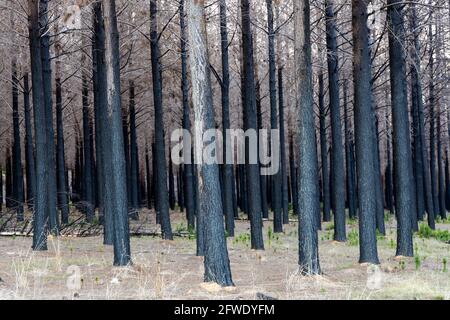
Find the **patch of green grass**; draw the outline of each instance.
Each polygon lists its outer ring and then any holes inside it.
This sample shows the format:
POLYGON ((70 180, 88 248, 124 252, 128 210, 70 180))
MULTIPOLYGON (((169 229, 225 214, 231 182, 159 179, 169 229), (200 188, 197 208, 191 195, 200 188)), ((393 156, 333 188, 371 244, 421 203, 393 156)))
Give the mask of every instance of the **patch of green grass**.
POLYGON ((389 246, 392 250, 393 249, 396 248, 396 244, 394 240, 395 239, 390 239, 389 246))
POLYGON ((233 243, 236 244, 241 243, 247 246, 249 246, 251 241, 251 237, 250 233, 244 233, 239 235, 238 235, 233 239, 233 243))
POLYGON ((444 258, 442 264, 443 262, 443 272, 447 273, 446 272, 448 271, 448 267, 447 266, 448 262, 446 258, 444 258))
POLYGON ((421 257, 419 255, 415 255, 415 264, 416 270, 419 270, 421 266, 421 257))
POLYGON ((349 218, 348 221, 348 225, 351 226, 357 226, 358 222, 358 219, 354 218, 349 218))
POLYGON ((450 224, 450 216, 448 217, 445 218, 447 219, 443 219, 441 218, 443 217, 440 216, 436 217, 436 223, 441 224, 450 224))
POLYGON ((419 226, 418 237, 428 239, 433 238, 442 242, 450 243, 450 232, 447 230, 432 230, 427 224, 423 223, 419 226))
POLYGON ((352 230, 348 235, 348 245, 353 246, 358 246, 359 244, 359 234, 356 230, 352 230))
POLYGON ((186 226, 182 221, 181 223, 177 224, 175 228, 175 232, 179 234, 184 233, 182 232, 187 232, 188 230, 186 226))

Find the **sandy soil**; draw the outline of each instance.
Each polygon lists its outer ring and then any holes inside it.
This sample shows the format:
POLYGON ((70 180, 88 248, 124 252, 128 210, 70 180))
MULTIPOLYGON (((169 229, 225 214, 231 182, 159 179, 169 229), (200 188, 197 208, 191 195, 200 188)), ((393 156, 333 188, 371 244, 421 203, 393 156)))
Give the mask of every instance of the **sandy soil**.
MULTIPOLYGON (((349 241, 345 244, 332 242, 332 224, 324 224, 319 236, 321 265, 324 273, 321 277, 303 277, 297 275, 297 226, 295 222, 285 228, 285 234, 273 235, 271 231, 271 222, 265 222, 265 235, 266 251, 258 252, 250 250, 249 229, 248 221, 238 221, 237 226, 237 236, 233 239, 227 239, 235 288, 224 289, 202 283, 203 259, 195 256, 195 238, 176 237, 174 241, 164 241, 154 236, 133 237, 131 241, 133 265, 126 268, 112 268, 112 248, 102 246, 102 236, 85 238, 63 237, 49 239, 49 252, 37 253, 30 251, 31 239, 24 237, 0 237, 0 299, 256 299, 262 295, 280 299, 450 299, 450 275, 445 261, 450 261, 450 245, 436 240, 415 238, 416 258, 395 259, 395 226, 392 221, 388 222, 388 236, 379 239, 380 267, 358 265, 359 250, 355 222, 349 224, 349 241)), ((174 230, 183 233, 186 228, 180 214, 173 214, 172 225, 174 230)), ((148 223, 148 229, 156 231, 154 224, 148 223)), ((448 229, 449 225, 438 225, 448 229)))

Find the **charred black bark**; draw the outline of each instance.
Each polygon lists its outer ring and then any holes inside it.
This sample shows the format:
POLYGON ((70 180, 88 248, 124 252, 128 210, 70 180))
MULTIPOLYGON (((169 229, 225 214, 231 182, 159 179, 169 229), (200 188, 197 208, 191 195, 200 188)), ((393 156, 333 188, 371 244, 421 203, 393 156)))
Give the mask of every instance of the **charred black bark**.
POLYGON ((333 189, 332 198, 333 196, 334 230, 334 241, 346 241, 346 224, 345 201, 345 176, 342 132, 340 103, 339 74, 339 69, 338 52, 336 34, 336 18, 334 4, 334 0, 326 0, 325 4, 326 24, 327 60, 328 68, 329 90, 329 96, 332 134, 332 153, 331 155, 333 167, 331 174, 333 189))
POLYGON ((395 177, 396 180, 394 185, 396 202, 397 224, 397 256, 413 256, 412 219, 412 215, 416 216, 417 212, 413 177, 412 156, 409 131, 409 121, 407 99, 407 89, 405 55, 404 51, 405 43, 405 33, 402 13, 403 5, 403 1, 393 0, 388 0, 388 22, 390 27, 389 38, 389 48, 391 79, 391 93, 394 137, 393 142, 395 177))
POLYGON ((131 218, 135 220, 139 220, 139 209, 140 205, 139 200, 139 168, 138 149, 137 140, 136 117, 135 92, 135 88, 134 81, 129 81, 129 119, 130 141, 130 176, 129 180, 130 188, 130 201, 129 206, 131 210, 131 218))
POLYGON ((36 151, 36 192, 34 202, 33 237, 33 242, 32 249, 38 251, 47 250, 47 241, 48 201, 48 191, 47 148, 47 141, 46 122, 42 73, 41 45, 40 40, 39 13, 39 4, 38 0, 28 0, 29 18, 30 60, 31 64, 34 118, 35 139, 36 151))
POLYGON ((321 273, 319 260, 318 243, 318 227, 317 222, 320 212, 318 174, 318 164, 313 110, 314 106, 313 97, 311 42, 310 17, 310 7, 309 0, 294 2, 295 53, 297 85, 299 106, 298 122, 299 126, 298 144, 299 148, 297 152, 300 170, 298 182, 299 198, 299 267, 302 274, 308 275, 321 273))
POLYGON ((23 92, 24 100, 24 107, 25 129, 25 152, 26 170, 26 174, 27 202, 29 209, 32 209, 34 201, 36 189, 36 172, 34 154, 33 139, 31 121, 30 91, 29 84, 29 77, 28 73, 25 73, 23 81, 24 94, 23 92))
POLYGON ((288 183, 286 151, 285 126, 284 103, 284 99, 283 76, 283 69, 281 66, 278 70, 278 81, 279 109, 280 131, 280 151, 281 173, 281 195, 283 215, 283 224, 289 224, 289 216, 288 183))
MULTIPOLYGON (((187 71, 187 53, 186 46, 187 48, 186 30, 185 17, 184 0, 181 0, 179 9, 180 13, 180 26, 181 34, 180 38, 181 56, 181 86, 183 101, 183 129, 191 132, 189 97, 189 89, 187 71)), ((188 225, 191 229, 195 229, 195 208, 194 189, 193 166, 191 163, 185 163, 183 173, 183 187, 186 210, 186 214, 188 225)), ((190 150, 186 151, 190 154, 190 150)), ((187 144, 185 147, 188 148, 187 144)))
POLYGON ((15 59, 13 59, 12 68, 12 90, 13 124, 13 133, 12 162, 13 180, 12 178, 13 188, 13 205, 15 209, 18 221, 24 221, 24 209, 23 205, 24 201, 24 186, 23 179, 22 156, 20 132, 19 103, 18 99, 19 97, 19 81, 17 73, 17 64, 15 59))
POLYGON ((164 121, 163 110, 161 69, 160 60, 160 51, 158 41, 158 33, 157 14, 158 10, 157 5, 157 0, 151 0, 150 5, 151 30, 150 34, 151 44, 151 62, 152 68, 153 94, 155 114, 155 152, 153 155, 155 158, 157 168, 156 173, 157 177, 156 181, 157 185, 156 191, 158 208, 161 220, 162 235, 163 239, 169 240, 173 239, 169 213, 169 203, 167 185, 166 154, 164 136, 164 121))
POLYGON ((61 216, 61 222, 66 225, 69 221, 69 208, 68 195, 66 175, 65 153, 63 121, 62 94, 61 81, 60 77, 55 79, 56 87, 56 115, 57 137, 57 177, 58 205, 60 210, 61 216))
POLYGON ((326 117, 327 113, 325 109, 324 96, 324 76, 322 72, 319 75, 319 91, 318 95, 319 101, 320 142, 321 150, 322 180, 321 178, 322 186, 322 198, 323 206, 322 210, 323 214, 323 221, 327 222, 331 221, 331 206, 330 183, 329 175, 328 158, 328 151, 327 134, 326 117))
POLYGON ((352 7, 353 52, 354 55, 353 66, 354 96, 354 114, 358 188, 359 223, 360 241, 360 263, 368 263, 379 264, 377 249, 376 224, 376 217, 377 201, 375 192, 372 192, 376 177, 375 172, 372 125, 375 120, 373 116, 372 109, 371 75, 369 46, 368 39, 369 39, 367 22, 368 18, 367 10, 368 0, 352 0, 352 7))
MULTIPOLYGON (((244 105, 244 124, 245 130, 257 130, 257 117, 256 113, 254 63, 253 52, 253 40, 251 27, 250 8, 250 0, 241 0, 242 34, 243 73, 244 95, 243 99, 244 105)), ((259 164, 250 164, 248 151, 246 153, 246 178, 248 197, 248 210, 251 226, 251 243, 252 249, 259 250, 264 250, 264 245, 262 231, 263 226, 262 217, 261 199, 260 194, 260 172, 259 164)), ((248 143, 246 143, 246 152, 248 149, 248 143)))
POLYGON ((349 109, 348 102, 348 81, 346 78, 343 85, 344 103, 344 115, 345 137, 346 166, 346 183, 347 201, 349 212, 349 217, 354 220, 357 216, 356 189, 356 181, 355 162, 353 142, 352 135, 350 128, 350 116, 348 110, 349 109))

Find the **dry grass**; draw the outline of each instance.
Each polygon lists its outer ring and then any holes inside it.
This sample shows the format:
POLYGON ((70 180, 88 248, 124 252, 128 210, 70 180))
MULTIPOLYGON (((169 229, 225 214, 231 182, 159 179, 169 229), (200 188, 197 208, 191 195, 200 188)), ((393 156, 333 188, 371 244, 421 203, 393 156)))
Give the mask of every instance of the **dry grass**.
MULTIPOLYGON (((228 240, 229 251, 235 289, 222 289, 203 285, 203 259, 195 256, 195 239, 177 238, 173 241, 166 241, 153 237, 132 237, 133 265, 125 268, 115 268, 110 265, 113 258, 112 248, 102 246, 102 237, 84 238, 59 237, 49 239, 49 252, 31 252, 31 238, 0 237, 0 299, 255 299, 258 293, 281 299, 450 299, 450 278, 443 261, 450 261, 450 245, 430 239, 415 238, 416 258, 395 260, 395 226, 389 221, 388 236, 379 239, 379 252, 382 263, 380 267, 362 266, 357 263, 359 251, 357 243, 350 241, 346 244, 331 241, 331 226, 325 225, 319 236, 321 263, 324 275, 316 277, 305 277, 297 275, 297 232, 295 223, 287 227, 284 234, 273 236, 269 230, 271 223, 265 222, 266 252, 257 252, 250 250, 248 237, 249 227, 247 222, 237 222, 237 238, 228 240)), ((173 225, 181 228, 180 215, 173 215, 173 225)), ((357 227, 350 222, 349 231, 357 227)))

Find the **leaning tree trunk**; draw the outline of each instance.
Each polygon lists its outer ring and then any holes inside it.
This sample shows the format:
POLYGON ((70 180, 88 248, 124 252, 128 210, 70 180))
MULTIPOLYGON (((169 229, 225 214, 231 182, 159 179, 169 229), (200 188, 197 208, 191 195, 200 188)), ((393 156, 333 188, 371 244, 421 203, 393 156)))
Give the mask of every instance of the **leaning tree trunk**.
MULTIPOLYGON (((199 187, 198 191, 199 201, 199 215, 204 216, 205 244, 205 257, 204 261, 206 282, 215 282, 223 286, 233 286, 226 243, 225 232, 223 222, 223 216, 221 192, 219 181, 219 168, 217 164, 199 164, 198 171, 199 187)), ((196 122, 201 134, 215 128, 213 100, 210 75, 204 6, 204 1, 190 0, 188 14, 189 27, 190 59, 192 86, 192 95, 196 122)), ((196 145, 195 154, 197 158, 203 155, 203 145, 196 145)))
POLYGON ((374 154, 372 134, 372 124, 374 120, 372 109, 371 74, 367 19, 368 21, 367 7, 369 0, 352 0, 352 6, 353 54, 354 54, 353 69, 354 93, 354 114, 357 169, 359 218, 360 246, 360 263, 370 263, 379 264, 377 249, 376 224, 376 217, 377 203, 376 194, 373 189, 376 177, 375 173, 374 154))
POLYGON ((115 0, 103 0, 103 17, 105 29, 105 52, 107 104, 107 110, 104 110, 108 127, 103 129, 110 131, 110 138, 105 155, 104 161, 109 162, 108 167, 111 171, 105 173, 105 184, 109 183, 112 187, 111 198, 112 215, 114 231, 113 241, 114 243, 114 265, 119 266, 124 266, 129 264, 131 260, 129 233, 128 208, 126 190, 126 173, 125 169, 124 146, 122 131, 122 127, 120 87, 120 66, 119 37, 117 23, 115 0))
POLYGON ((161 221, 162 235, 163 239, 169 240, 173 239, 169 213, 169 204, 167 184, 166 155, 164 137, 164 120, 163 111, 161 67, 160 62, 160 53, 158 40, 157 7, 157 0, 151 0, 150 5, 151 31, 150 35, 151 43, 151 61, 152 69, 153 91, 154 105, 155 113, 154 117, 155 121, 155 152, 153 155, 156 160, 157 172, 156 170, 157 180, 157 199, 159 214, 161 221))
MULTIPOLYGON (((243 73, 243 89, 244 95, 243 99, 244 107, 244 124, 245 130, 257 130, 256 102, 254 70, 253 47, 250 12, 250 0, 241 0, 242 34, 243 73)), ((260 168, 258 163, 254 164, 249 163, 248 145, 246 145, 246 179, 248 196, 248 211, 250 219, 251 229, 251 248, 257 250, 264 250, 264 245, 262 231, 263 226, 260 189, 260 168)))
POLYGON ((315 133, 314 116, 313 84, 312 79, 311 35, 310 24, 310 5, 309 0, 294 2, 295 53, 298 105, 299 110, 298 119, 299 128, 298 141, 299 150, 297 150, 300 171, 298 184, 299 200, 299 260, 300 272, 305 275, 321 273, 319 260, 318 243, 318 231, 317 218, 320 214, 318 174, 318 164, 315 133))
POLYGON ((325 0, 326 27, 327 57, 329 86, 329 96, 331 120, 332 138, 332 152, 331 156, 333 165, 333 169, 331 175, 333 190, 332 196, 333 198, 334 228, 335 233, 334 238, 335 241, 346 241, 346 224, 345 201, 345 175, 342 133, 341 120, 339 78, 339 70, 338 51, 336 33, 336 18, 334 4, 334 0, 325 0))
POLYGON ((48 204, 48 193, 47 140, 44 93, 42 74, 42 67, 39 20, 39 11, 38 0, 28 0, 29 22, 30 55, 32 78, 32 91, 34 114, 35 142, 36 150, 36 190, 34 202, 33 237, 33 249, 37 251, 47 250, 47 238, 48 204))
POLYGON ((402 14, 403 1, 395 0, 388 0, 389 46, 391 85, 392 113, 393 119, 393 144, 395 176, 395 191, 397 222, 397 256, 413 256, 412 214, 417 215, 413 175, 412 156, 410 141, 410 132, 408 110, 407 91, 406 68, 404 48, 405 48, 405 33, 402 14))

